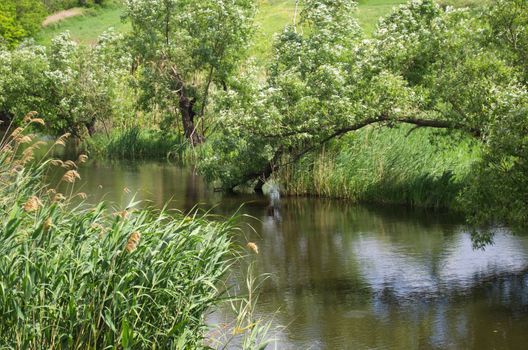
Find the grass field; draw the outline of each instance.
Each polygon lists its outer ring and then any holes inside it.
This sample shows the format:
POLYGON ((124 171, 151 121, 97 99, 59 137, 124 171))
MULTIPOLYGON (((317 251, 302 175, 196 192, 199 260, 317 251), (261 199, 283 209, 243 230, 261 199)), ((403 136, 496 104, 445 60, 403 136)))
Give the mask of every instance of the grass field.
POLYGON ((360 0, 359 3, 357 17, 359 23, 363 29, 366 35, 370 36, 376 28, 377 23, 380 17, 384 16, 390 12, 393 7, 406 2, 405 0, 360 0))
POLYGON ((118 5, 111 5, 103 8, 85 10, 83 15, 78 16, 66 19, 54 24, 52 24, 42 29, 41 33, 36 38, 37 42, 44 45, 49 45, 53 37, 65 31, 69 31, 73 39, 84 44, 93 44, 101 34, 110 28, 114 28, 116 31, 123 32, 130 30, 130 24, 122 21, 121 17, 123 13, 123 8, 118 5))
MULTIPOLYGON (((123 8, 118 5, 112 5, 104 8, 86 10, 83 15, 67 19, 44 28, 36 39, 40 44, 48 45, 53 37, 62 32, 69 31, 73 39, 84 44, 92 44, 100 34, 111 27, 120 32, 127 32, 130 28, 130 24, 122 21, 123 8)), ((292 23, 295 9, 295 0, 261 0, 256 20, 258 26, 255 43, 252 52, 257 57, 265 56, 269 51, 274 34, 282 30, 287 23, 292 23)), ((372 33, 379 18, 389 12, 394 5, 404 3, 404 0, 360 0, 357 14, 358 20, 368 36, 372 33)))

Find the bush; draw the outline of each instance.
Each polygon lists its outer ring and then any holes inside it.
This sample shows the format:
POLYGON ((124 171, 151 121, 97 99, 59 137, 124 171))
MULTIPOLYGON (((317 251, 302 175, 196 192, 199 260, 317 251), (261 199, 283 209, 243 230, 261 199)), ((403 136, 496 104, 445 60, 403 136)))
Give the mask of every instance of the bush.
POLYGON ((103 5, 110 1, 106 0, 51 0, 41 0, 42 2, 50 13, 53 12, 69 9, 74 7, 83 6, 83 7, 97 5, 103 5))
POLYGON ((40 0, 2 0, 0 3, 0 46, 14 47, 25 38, 32 36, 40 30, 41 24, 46 14, 46 10, 40 0))
POLYGON ((0 114, 17 124, 27 111, 38 110, 47 121, 48 133, 58 135, 68 132, 79 138, 83 138, 96 132, 98 125, 117 118, 124 113, 128 114, 128 100, 125 96, 127 91, 126 79, 131 58, 122 50, 121 36, 109 31, 101 35, 96 45, 87 48, 76 44, 66 32, 54 38, 50 49, 32 44, 22 45, 14 50, 0 50, 0 114))

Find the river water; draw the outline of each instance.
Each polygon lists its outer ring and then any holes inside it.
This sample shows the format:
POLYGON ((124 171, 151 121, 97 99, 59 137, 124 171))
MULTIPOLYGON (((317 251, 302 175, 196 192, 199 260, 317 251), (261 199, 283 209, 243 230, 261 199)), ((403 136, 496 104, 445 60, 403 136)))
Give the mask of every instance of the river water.
MULTIPOLYGON (((243 219, 255 229, 244 229, 237 238, 242 245, 251 240, 259 246, 259 255, 251 254, 257 274, 270 274, 261 287, 257 310, 258 316, 272 318, 277 328, 273 332, 279 349, 528 349, 528 235, 497 228, 493 245, 481 250, 473 250, 470 234, 460 219, 443 214, 414 211, 398 207, 359 206, 338 201, 306 198, 282 198, 274 208, 266 196, 247 195, 231 196, 215 192, 190 170, 166 163, 144 162, 91 162, 80 170, 82 178, 79 188, 89 195, 89 200, 106 199, 124 207, 134 199, 159 207, 170 201, 170 207, 188 211, 198 205, 223 215, 231 215, 245 202, 240 212, 255 217, 243 219)), ((217 310, 208 317, 211 324, 224 322, 229 316, 217 310)), ((245 284, 243 277, 234 274, 235 283, 245 284)))

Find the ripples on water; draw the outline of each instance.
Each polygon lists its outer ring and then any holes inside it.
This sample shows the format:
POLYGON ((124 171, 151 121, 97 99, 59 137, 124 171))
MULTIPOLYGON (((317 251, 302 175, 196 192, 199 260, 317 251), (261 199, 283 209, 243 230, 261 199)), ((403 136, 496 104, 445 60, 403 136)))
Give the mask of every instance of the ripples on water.
MULTIPOLYGON (((243 212, 258 218, 250 221, 257 232, 247 229, 239 242, 245 245, 248 239, 259 244, 260 255, 254 257, 258 273, 269 273, 270 277, 262 288, 258 308, 259 314, 265 317, 275 316, 276 325, 287 325, 275 332, 279 349, 523 349, 528 347, 528 241, 525 234, 513 235, 506 230, 496 232, 495 243, 484 250, 473 250, 470 235, 459 220, 446 215, 416 212, 394 207, 366 207, 315 199, 281 199, 279 211, 270 211, 268 198, 249 196, 226 197, 212 191, 192 172, 172 165, 155 163, 114 163, 94 162, 80 170, 84 181, 80 186, 94 201, 104 197, 124 206, 136 195, 137 199, 149 200, 154 205, 161 206, 170 200, 173 207, 187 211, 200 202, 204 208, 215 206, 215 211, 229 216, 245 201, 243 212), (125 186, 133 193, 124 193, 125 186)), ((226 310, 211 314, 210 323, 221 323, 230 317, 226 310)))

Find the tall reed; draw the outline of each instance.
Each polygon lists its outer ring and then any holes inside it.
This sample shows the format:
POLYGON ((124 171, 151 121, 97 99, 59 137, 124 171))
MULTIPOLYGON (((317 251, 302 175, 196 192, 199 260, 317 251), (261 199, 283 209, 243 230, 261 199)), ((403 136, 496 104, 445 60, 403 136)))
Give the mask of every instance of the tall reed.
POLYGON ((430 130, 419 130, 413 131, 408 127, 397 127, 390 129, 368 128, 337 141, 316 153, 304 157, 301 161, 282 170, 278 176, 286 193, 294 195, 310 195, 339 198, 345 198, 360 202, 377 202, 403 204, 414 206, 438 208, 452 208, 456 206, 456 198, 461 189, 467 182, 467 178, 475 161, 479 159, 479 148, 464 137, 435 137, 437 143, 433 145, 430 130))
MULTIPOLYGON (((86 158, 81 156, 76 163, 50 160, 31 165, 30 159, 33 148, 38 147, 22 127, 5 136, 0 146, 0 348, 13 349, 103 349, 107 348, 140 349, 192 349, 204 347, 203 335, 206 330, 204 315, 219 302, 222 292, 218 287, 235 260, 234 250, 230 238, 234 228, 234 219, 211 221, 207 215, 191 217, 166 211, 114 209, 103 203, 93 206, 85 204, 74 205, 72 199, 81 195, 73 193, 61 193, 43 182, 43 176, 50 166, 64 167, 62 182, 70 186, 81 177, 75 168, 86 158)), ((65 143, 66 134, 54 144, 58 147, 65 143)), ((39 121, 29 117, 27 125, 39 121)))
POLYGON ((180 161, 187 161, 192 155, 190 144, 178 133, 167 133, 157 130, 143 130, 138 127, 134 127, 122 131, 114 130, 110 135, 106 136, 100 135, 88 141, 87 146, 88 150, 95 155, 113 159, 161 159, 168 158, 180 161))

